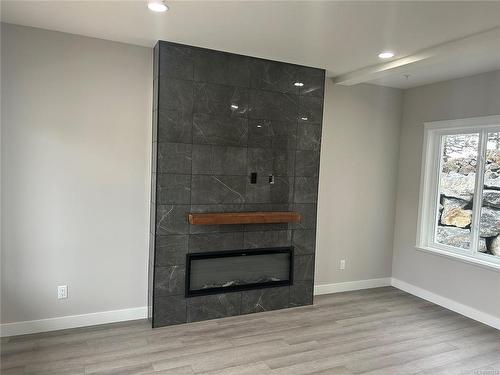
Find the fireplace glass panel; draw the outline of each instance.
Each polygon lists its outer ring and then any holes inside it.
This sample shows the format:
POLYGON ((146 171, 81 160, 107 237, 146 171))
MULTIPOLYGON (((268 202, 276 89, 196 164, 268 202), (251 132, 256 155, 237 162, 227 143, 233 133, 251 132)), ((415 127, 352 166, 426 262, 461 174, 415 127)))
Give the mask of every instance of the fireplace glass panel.
POLYGON ((231 252, 190 254, 188 256, 188 295, 209 294, 222 291, 248 289, 268 286, 287 285, 291 282, 291 262, 292 252, 289 248, 276 250, 236 251, 231 252))

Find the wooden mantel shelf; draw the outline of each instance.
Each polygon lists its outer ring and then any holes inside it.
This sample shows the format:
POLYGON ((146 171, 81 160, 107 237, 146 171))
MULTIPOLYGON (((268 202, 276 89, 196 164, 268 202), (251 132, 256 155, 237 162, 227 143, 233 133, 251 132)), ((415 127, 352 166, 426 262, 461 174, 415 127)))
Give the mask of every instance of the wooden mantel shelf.
POLYGON ((189 223, 195 225, 206 225, 229 224, 263 224, 280 223, 299 222, 301 219, 301 215, 296 212, 284 212, 273 211, 269 212, 239 212, 217 213, 191 213, 187 214, 189 223))

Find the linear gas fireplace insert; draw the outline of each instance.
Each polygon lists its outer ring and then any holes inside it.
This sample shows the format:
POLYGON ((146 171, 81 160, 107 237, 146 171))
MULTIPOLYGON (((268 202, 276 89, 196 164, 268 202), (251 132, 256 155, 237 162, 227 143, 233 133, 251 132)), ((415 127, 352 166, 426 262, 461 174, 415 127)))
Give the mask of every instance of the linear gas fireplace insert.
POLYGON ((267 248, 198 253, 187 254, 186 283, 186 297, 262 288, 289 285, 293 283, 293 247, 282 247, 278 248, 267 248))

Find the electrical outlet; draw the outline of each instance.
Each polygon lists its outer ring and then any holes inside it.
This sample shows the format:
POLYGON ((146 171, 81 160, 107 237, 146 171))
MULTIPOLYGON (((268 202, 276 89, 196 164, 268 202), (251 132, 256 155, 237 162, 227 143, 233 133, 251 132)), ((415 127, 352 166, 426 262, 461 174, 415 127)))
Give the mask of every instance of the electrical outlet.
POLYGON ((62 285, 64 286, 58 286, 57 289, 57 295, 58 299, 67 299, 68 297, 67 289, 67 285, 62 285))
POLYGON ((346 261, 343 259, 344 260, 340 260, 340 270, 345 270, 346 265, 346 261))

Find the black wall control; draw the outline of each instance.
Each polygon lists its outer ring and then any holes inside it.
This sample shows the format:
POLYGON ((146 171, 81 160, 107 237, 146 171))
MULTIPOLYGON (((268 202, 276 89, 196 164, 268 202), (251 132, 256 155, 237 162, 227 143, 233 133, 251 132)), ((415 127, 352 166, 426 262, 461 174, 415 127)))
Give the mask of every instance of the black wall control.
POLYGON ((256 184, 257 182, 257 174, 258 173, 254 172, 252 173, 251 174, 251 184, 256 184))

